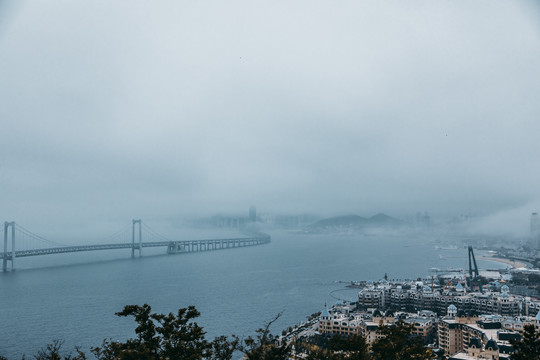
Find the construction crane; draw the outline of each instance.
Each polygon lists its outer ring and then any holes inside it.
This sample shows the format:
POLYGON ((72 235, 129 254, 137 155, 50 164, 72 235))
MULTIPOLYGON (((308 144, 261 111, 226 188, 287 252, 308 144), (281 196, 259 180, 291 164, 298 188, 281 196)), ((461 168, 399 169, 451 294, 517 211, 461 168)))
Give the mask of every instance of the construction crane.
POLYGON ((472 246, 468 246, 469 266, 469 278, 470 290, 473 291, 474 287, 473 288, 475 281, 480 291, 482 294, 483 292, 481 280, 478 269, 473 250, 472 246), (474 270, 473 267, 473 263, 474 265, 474 270), (474 277, 473 275, 474 272, 474 277))

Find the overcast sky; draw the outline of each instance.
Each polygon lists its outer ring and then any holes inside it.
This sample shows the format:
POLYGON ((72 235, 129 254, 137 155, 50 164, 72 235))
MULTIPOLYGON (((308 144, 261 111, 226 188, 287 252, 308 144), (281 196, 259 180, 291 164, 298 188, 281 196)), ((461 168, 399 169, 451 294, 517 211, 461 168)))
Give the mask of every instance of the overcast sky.
POLYGON ((381 211, 396 216, 423 211, 438 214, 498 214, 515 211, 527 221, 531 210, 540 210, 540 7, 536 1, 314 1, 11 1, 0 0, 0 220, 15 220, 24 225, 46 220, 56 223, 107 221, 117 219, 173 217, 191 213, 245 212, 252 203, 262 212, 299 212, 370 215, 381 211))

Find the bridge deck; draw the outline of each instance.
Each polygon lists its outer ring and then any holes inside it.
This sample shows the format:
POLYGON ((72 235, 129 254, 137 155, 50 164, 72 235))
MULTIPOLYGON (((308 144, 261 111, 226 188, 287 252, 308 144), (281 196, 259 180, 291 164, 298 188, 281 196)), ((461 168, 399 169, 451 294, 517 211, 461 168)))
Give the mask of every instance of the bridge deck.
MULTIPOLYGON (((214 246, 213 250, 224 249, 224 244, 233 244, 232 247, 264 244, 270 242, 270 236, 265 235, 255 237, 220 239, 196 240, 169 241, 153 242, 141 242, 142 248, 149 247, 168 247, 172 244, 187 247, 197 247, 198 251, 204 246, 205 250, 209 250, 209 246, 214 246), (220 247, 215 246, 219 243, 220 247)), ((133 248, 139 250, 139 242, 134 244, 130 243, 104 244, 72 246, 49 248, 26 250, 15 250, 15 258, 24 257, 46 255, 53 254, 77 252, 105 250, 133 248)), ((0 252, 0 259, 12 259, 12 253, 10 252, 0 252)))

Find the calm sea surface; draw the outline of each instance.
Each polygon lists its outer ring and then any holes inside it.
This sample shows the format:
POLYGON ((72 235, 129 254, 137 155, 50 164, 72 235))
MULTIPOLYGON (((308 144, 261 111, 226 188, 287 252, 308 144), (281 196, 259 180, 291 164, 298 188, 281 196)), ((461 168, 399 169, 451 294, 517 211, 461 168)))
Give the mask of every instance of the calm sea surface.
MULTIPOLYGON (((282 329, 305 320, 306 316, 321 310, 325 303, 334 304, 337 298, 354 300, 358 290, 349 289, 335 281, 366 280, 378 280, 388 273, 389 278, 412 278, 429 275, 429 268, 467 267, 467 249, 435 250, 433 237, 384 235, 364 236, 298 235, 285 232, 269 232, 273 242, 262 246, 179 255, 160 255, 165 249, 148 250, 142 258, 130 259, 130 250, 44 256, 18 260, 18 270, 12 273, 0 273, 0 354, 10 359, 20 359, 23 354, 30 356, 54 339, 65 340, 64 349, 71 350, 76 344, 84 350, 99 345, 104 338, 123 339, 133 336, 134 323, 132 319, 115 317, 114 313, 121 310, 125 304, 150 304, 155 311, 166 313, 194 304, 202 314, 198 321, 206 330, 209 338, 224 334, 250 335, 283 310, 283 314, 272 329, 274 333, 280 333, 282 329)), ((479 266, 485 268, 502 267, 496 263, 480 261, 479 266)))

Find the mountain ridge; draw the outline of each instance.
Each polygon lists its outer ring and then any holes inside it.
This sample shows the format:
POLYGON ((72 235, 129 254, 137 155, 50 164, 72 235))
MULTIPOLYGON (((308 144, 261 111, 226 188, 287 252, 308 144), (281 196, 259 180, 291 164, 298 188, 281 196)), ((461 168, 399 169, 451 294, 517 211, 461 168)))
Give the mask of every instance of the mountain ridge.
POLYGON ((320 220, 310 225, 309 228, 313 230, 317 230, 337 228, 383 228, 392 227, 392 228, 403 225, 404 221, 393 217, 383 213, 378 213, 370 217, 364 217, 354 214, 332 217, 320 220))

